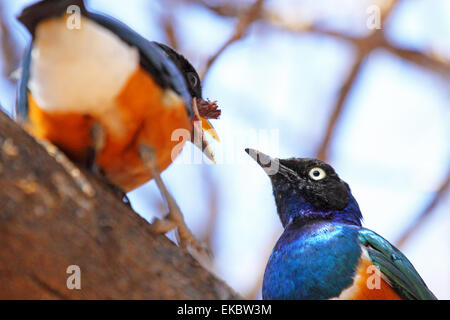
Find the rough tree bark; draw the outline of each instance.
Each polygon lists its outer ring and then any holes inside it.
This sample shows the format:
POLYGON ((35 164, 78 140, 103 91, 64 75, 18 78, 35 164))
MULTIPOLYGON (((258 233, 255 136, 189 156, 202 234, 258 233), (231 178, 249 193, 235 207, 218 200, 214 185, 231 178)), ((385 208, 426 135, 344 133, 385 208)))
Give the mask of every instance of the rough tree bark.
POLYGON ((177 247, 165 237, 151 232, 149 224, 117 199, 99 178, 84 172, 95 194, 82 189, 68 173, 47 151, 0 110, 0 299, 195 299, 225 299, 240 298, 228 286, 205 270, 188 254, 177 247), (81 290, 68 290, 66 283, 69 276, 66 272, 69 265, 78 265, 81 270, 81 290))

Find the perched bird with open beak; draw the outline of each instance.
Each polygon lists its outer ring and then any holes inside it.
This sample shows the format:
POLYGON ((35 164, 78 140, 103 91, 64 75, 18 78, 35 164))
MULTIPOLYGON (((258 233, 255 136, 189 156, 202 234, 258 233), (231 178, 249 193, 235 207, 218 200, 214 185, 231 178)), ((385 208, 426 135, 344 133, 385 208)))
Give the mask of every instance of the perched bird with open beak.
MULTIPOLYGON (((82 0, 44 0, 25 8, 19 18, 32 35, 32 40, 27 50, 22 68, 17 104, 18 119, 30 133, 38 139, 48 141, 55 145, 73 161, 102 173, 110 183, 126 193, 154 178, 169 207, 169 214, 165 220, 159 220, 154 224, 156 231, 164 233, 177 227, 182 245, 190 244, 197 245, 185 223, 180 210, 161 180, 160 173, 172 163, 186 142, 194 138, 194 123, 196 119, 215 137, 215 133, 207 118, 217 118, 220 114, 216 104, 207 102, 202 99, 200 79, 196 71, 186 59, 168 46, 146 40, 121 22, 101 14, 87 11, 82 0), (173 138, 173 133, 178 130, 187 131, 189 139, 173 138)), ((211 153, 205 141, 198 146, 212 159, 211 153)), ((204 134, 200 125, 200 134, 204 134)))
POLYGON ((273 249, 265 270, 262 293, 264 299, 310 299, 385 300, 436 299, 407 258, 399 250, 378 234, 361 226, 362 217, 358 204, 352 194, 348 184, 342 181, 331 166, 317 159, 301 158, 279 159, 270 157, 256 150, 246 149, 247 153, 264 169, 271 179, 277 209, 284 231, 273 249))

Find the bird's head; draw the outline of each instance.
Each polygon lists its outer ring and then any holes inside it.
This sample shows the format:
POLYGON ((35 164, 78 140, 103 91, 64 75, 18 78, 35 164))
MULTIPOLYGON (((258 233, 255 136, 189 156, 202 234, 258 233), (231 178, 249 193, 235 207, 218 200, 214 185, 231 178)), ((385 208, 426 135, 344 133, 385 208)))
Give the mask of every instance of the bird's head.
MULTIPOLYGON (((176 66, 184 78, 186 85, 193 100, 192 104, 195 109, 193 121, 200 120, 202 129, 210 134, 215 140, 219 141, 218 135, 211 123, 210 124, 209 119, 217 119, 221 116, 221 111, 218 107, 217 103, 202 99, 202 89, 200 76, 190 62, 182 55, 170 47, 161 43, 153 42, 164 51, 167 56, 176 66)), ((194 141, 195 133, 192 137, 194 143, 211 161, 215 162, 213 154, 207 141, 203 137, 199 144, 194 141)))
MULTIPOLYGON (((201 79, 197 71, 185 57, 167 45, 157 42, 153 42, 162 49, 169 58, 177 67, 180 72, 183 76, 191 97, 196 100, 196 106, 199 116, 205 120, 212 119, 217 119, 221 116, 221 111, 218 107, 216 101, 204 100, 202 96, 202 86, 201 79)), ((209 122, 207 125, 205 124, 206 130, 214 130, 209 122)))
POLYGON ((361 225, 362 216, 358 205, 351 192, 347 183, 340 179, 331 166, 317 159, 303 158, 276 159, 252 149, 246 149, 247 153, 262 167, 269 176, 271 180, 279 216, 283 225, 286 226, 292 222, 304 223, 315 220, 330 220, 357 225, 361 225))
POLYGON ((167 55, 178 68, 182 74, 184 78, 192 98, 202 99, 202 89, 200 77, 195 69, 192 65, 184 56, 180 54, 170 47, 161 43, 155 42, 167 55))

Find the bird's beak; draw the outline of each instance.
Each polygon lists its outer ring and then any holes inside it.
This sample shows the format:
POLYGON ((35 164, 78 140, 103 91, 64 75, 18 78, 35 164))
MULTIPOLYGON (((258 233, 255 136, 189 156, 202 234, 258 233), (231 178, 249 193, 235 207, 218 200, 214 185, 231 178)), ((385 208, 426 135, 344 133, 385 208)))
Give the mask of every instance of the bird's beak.
MULTIPOLYGON (((211 103, 199 98, 192 98, 192 104, 196 121, 194 123, 194 130, 198 132, 201 136, 201 145, 198 141, 193 141, 195 146, 196 146, 215 164, 215 160, 214 155, 212 151, 208 142, 205 137, 205 132, 212 136, 217 142, 220 142, 218 135, 214 128, 207 118, 216 119, 219 117, 221 113, 215 101, 211 103), (200 119, 200 127, 196 127, 196 122, 200 119), (211 116, 212 113, 215 116, 211 116)), ((195 133, 194 135, 194 140, 195 140, 195 133)))
POLYGON ((244 150, 263 168, 266 173, 270 178, 279 177, 283 177, 289 180, 298 178, 298 176, 296 172, 280 163, 280 159, 271 157, 257 150, 248 148, 244 150))
POLYGON ((270 176, 277 174, 279 170, 280 164, 279 159, 275 158, 273 158, 259 151, 254 149, 246 148, 245 150, 249 155, 251 157, 263 168, 266 173, 270 176))
POLYGON ((197 120, 201 120, 202 124, 202 129, 209 134, 212 138, 218 142, 220 142, 219 136, 209 120, 210 119, 219 119, 220 115, 221 115, 221 111, 218 106, 216 101, 211 101, 200 98, 193 98, 192 103, 194 111, 195 116, 197 120))

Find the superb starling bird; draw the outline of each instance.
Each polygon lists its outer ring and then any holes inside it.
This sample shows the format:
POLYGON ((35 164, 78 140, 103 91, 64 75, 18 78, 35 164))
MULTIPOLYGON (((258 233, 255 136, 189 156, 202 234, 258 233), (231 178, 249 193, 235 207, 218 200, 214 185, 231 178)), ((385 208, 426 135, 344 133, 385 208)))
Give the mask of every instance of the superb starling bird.
POLYGON ((263 299, 352 299, 373 300, 396 299, 436 299, 407 258, 396 248, 381 236, 372 231, 361 226, 362 217, 358 204, 352 194, 348 184, 342 181, 331 166, 317 159, 301 158, 280 159, 272 158, 256 150, 246 149, 247 153, 255 159, 270 177, 279 217, 284 228, 283 233, 274 247, 265 270, 262 292, 263 299))
MULTIPOLYGON (((23 64, 17 103, 17 113, 19 120, 30 133, 38 139, 51 142, 61 150, 74 162, 96 167, 108 181, 127 193, 154 178, 169 207, 168 220, 159 220, 154 225, 157 231, 164 233, 177 226, 182 243, 194 242, 177 205, 166 189, 160 177, 160 172, 168 167, 180 151, 186 140, 183 135, 172 136, 176 130, 184 130, 193 140, 195 120, 201 121, 204 129, 213 130, 207 118, 217 118, 220 113, 214 104, 202 100, 200 79, 196 71, 186 59, 168 46, 146 40, 121 22, 101 14, 87 11, 82 0, 45 0, 25 8, 19 18, 32 35, 32 40, 27 50, 23 64)), ((208 156, 212 156, 203 139, 203 145, 198 145, 208 156)))

